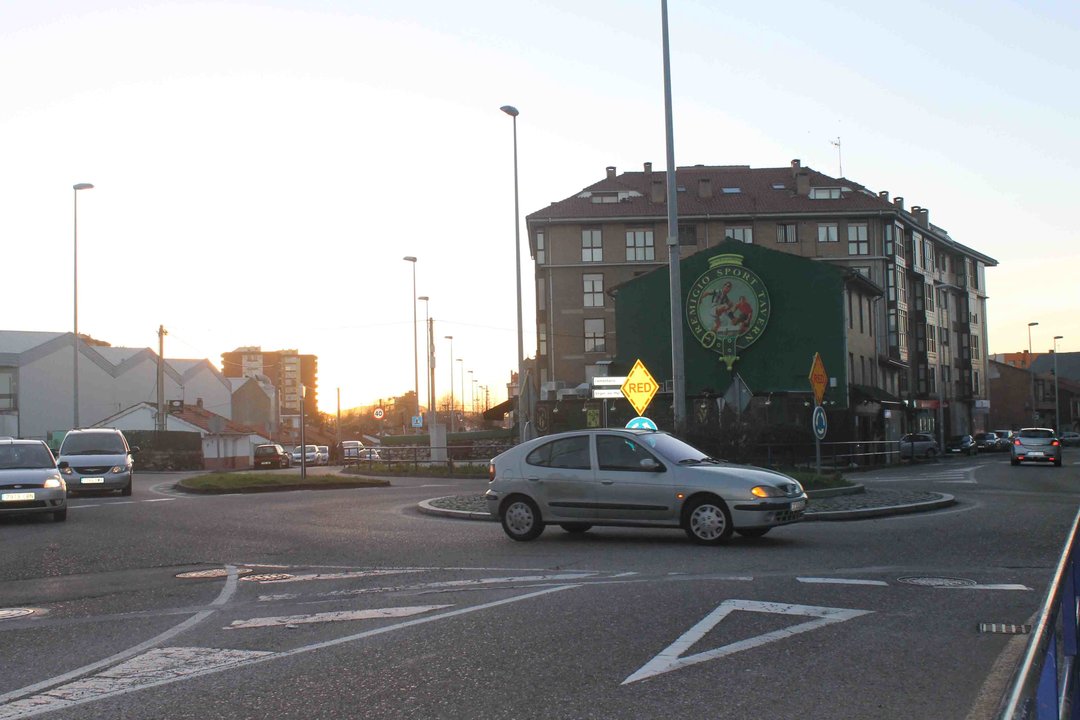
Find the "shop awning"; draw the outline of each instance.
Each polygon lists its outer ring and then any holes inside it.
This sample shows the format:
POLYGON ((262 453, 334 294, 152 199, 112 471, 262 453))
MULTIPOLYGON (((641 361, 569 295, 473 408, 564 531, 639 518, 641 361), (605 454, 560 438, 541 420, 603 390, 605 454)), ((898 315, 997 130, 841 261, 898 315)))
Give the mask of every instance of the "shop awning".
POLYGON ((902 401, 884 390, 876 387, 856 384, 851 384, 852 401, 867 401, 876 402, 884 404, 892 404, 901 405, 902 401))
POLYGON ((484 420, 498 421, 503 419, 508 413, 513 412, 516 408, 516 397, 513 397, 484 411, 483 416, 484 420))

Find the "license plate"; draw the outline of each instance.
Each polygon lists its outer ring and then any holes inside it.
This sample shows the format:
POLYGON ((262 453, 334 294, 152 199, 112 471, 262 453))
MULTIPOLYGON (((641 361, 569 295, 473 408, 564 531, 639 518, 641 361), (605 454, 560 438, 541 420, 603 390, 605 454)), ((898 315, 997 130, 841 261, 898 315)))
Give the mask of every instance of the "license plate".
POLYGON ((1044 455, 1045 454, 1041 451, 1032 451, 1027 454, 1032 457, 1043 457, 1044 455))
POLYGON ((791 508, 792 511, 800 511, 804 509, 806 505, 806 500, 800 500, 792 503, 791 508))
POLYGON ((96 477, 85 477, 80 480, 81 484, 104 484, 104 478, 96 477))
POLYGON ((31 492, 23 492, 21 493, 3 493, 0 497, 1 501, 8 502, 31 501, 35 499, 35 494, 31 492))

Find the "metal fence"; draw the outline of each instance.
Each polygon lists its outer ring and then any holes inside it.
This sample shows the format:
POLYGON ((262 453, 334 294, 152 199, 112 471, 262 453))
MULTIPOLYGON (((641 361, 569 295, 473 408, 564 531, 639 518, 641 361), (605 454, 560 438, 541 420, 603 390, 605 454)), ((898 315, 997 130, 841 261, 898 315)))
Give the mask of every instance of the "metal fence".
POLYGON ((998 720, 1061 720, 1072 717, 1077 701, 1078 678, 1076 661, 1078 642, 1077 600, 1080 577, 1077 572, 1078 528, 1080 516, 1078 512, 1067 538, 1055 573, 1049 586, 1037 625, 1032 634, 1021 664, 1004 699, 998 720))

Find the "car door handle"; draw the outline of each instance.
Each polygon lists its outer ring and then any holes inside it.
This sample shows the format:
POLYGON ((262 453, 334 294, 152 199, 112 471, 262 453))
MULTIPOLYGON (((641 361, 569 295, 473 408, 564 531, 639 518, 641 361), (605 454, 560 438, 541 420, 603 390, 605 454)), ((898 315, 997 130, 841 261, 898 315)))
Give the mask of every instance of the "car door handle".
POLYGON ((526 480, 532 482, 539 482, 539 477, 527 477, 526 480))
POLYGON ((606 485, 612 485, 614 484, 614 480, 601 480, 601 484, 606 485))

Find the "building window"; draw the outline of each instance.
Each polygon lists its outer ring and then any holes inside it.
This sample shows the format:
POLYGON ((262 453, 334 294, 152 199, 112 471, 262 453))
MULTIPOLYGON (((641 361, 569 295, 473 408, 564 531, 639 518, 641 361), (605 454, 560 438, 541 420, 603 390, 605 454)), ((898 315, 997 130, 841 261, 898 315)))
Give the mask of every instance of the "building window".
POLYGON ((929 270, 935 267, 934 252, 934 248, 932 242, 927 239, 924 242, 924 247, 923 252, 925 268, 929 270))
POLYGON ((0 370, 0 410, 18 410, 16 380, 16 368, 4 368, 0 370))
POLYGON ((680 246, 697 246, 697 234, 695 225, 679 225, 679 236, 678 238, 680 246))
POLYGON ((583 290, 584 294, 583 303, 583 307, 604 307, 603 274, 583 274, 583 290))
POLYGON ((904 231, 903 227, 897 225, 894 229, 895 242, 894 247, 897 258, 902 258, 906 261, 907 257, 908 257, 904 231))
POLYGON ((736 240, 748 244, 752 244, 752 228, 748 226, 740 226, 738 227, 728 227, 725 232, 726 238, 736 240))
POLYGON ((940 342, 942 346, 947 346, 950 344, 949 339, 949 332, 947 327, 941 326, 939 329, 940 342))
POLYGON ((792 223, 788 224, 777 224, 777 243, 797 243, 796 224, 792 223))
POLYGON ((937 353, 937 343, 936 341, 937 327, 933 325, 928 325, 927 330, 927 351, 930 353, 937 353))
POLYGON ((849 224, 847 228, 848 240, 848 251, 849 255, 869 255, 868 230, 867 224, 849 224))
POLYGON ((628 230, 626 233, 626 260, 629 262, 647 262, 655 260, 654 249, 653 230, 628 230))
POLYGON ((536 282, 537 311, 546 311, 547 307, 546 288, 546 283, 543 278, 539 278, 536 282))
POLYGON ((977 371, 973 373, 972 380, 972 391, 974 395, 980 395, 980 377, 977 371))
POLYGON ((584 330, 585 352, 605 352, 605 323, 604 319, 584 319, 584 330))
POLYGON ((898 331, 899 349, 906 352, 908 345, 907 337, 908 333, 908 316, 907 311, 901 309, 898 313, 898 331))
POLYGON ((545 357, 548 353, 547 346, 547 330, 546 323, 540 322, 537 327, 538 329, 538 354, 545 357))
POLYGON ((913 265, 915 269, 923 269, 922 255, 923 256, 922 250, 923 248, 922 236, 918 233, 913 233, 912 237, 913 265))
POLYGON ((907 305, 908 298, 905 273, 902 268, 896 268, 896 275, 897 299, 899 304, 907 305))
POLYGON ((929 394, 936 394, 937 390, 936 385, 936 368, 930 366, 928 376, 928 388, 929 394))
POLYGON ((978 335, 971 335, 971 341, 970 345, 971 351, 971 360, 978 360, 981 358, 980 353, 980 346, 979 348, 980 339, 978 335))
POLYGON ((924 293, 927 312, 935 312, 935 292, 930 284, 926 284, 924 293))
POLYGON ((838 229, 836 223, 818 223, 818 242, 838 242, 838 229))
POLYGON ((582 239, 581 244, 582 248, 581 255, 582 262, 603 262, 603 251, 601 230, 597 229, 582 230, 582 239))
POLYGON ((722 187, 722 194, 738 194, 742 191, 739 187, 735 187, 722 187))
POLYGON ((538 231, 536 234, 536 263, 541 265, 546 263, 546 252, 545 235, 544 231, 538 231))
POLYGON ((837 187, 815 187, 810 189, 809 195, 809 199, 841 199, 841 188, 837 187))
POLYGON ((893 232, 894 228, 893 225, 886 224, 883 229, 884 232, 883 237, 883 252, 887 257, 891 257, 894 251, 893 232))

